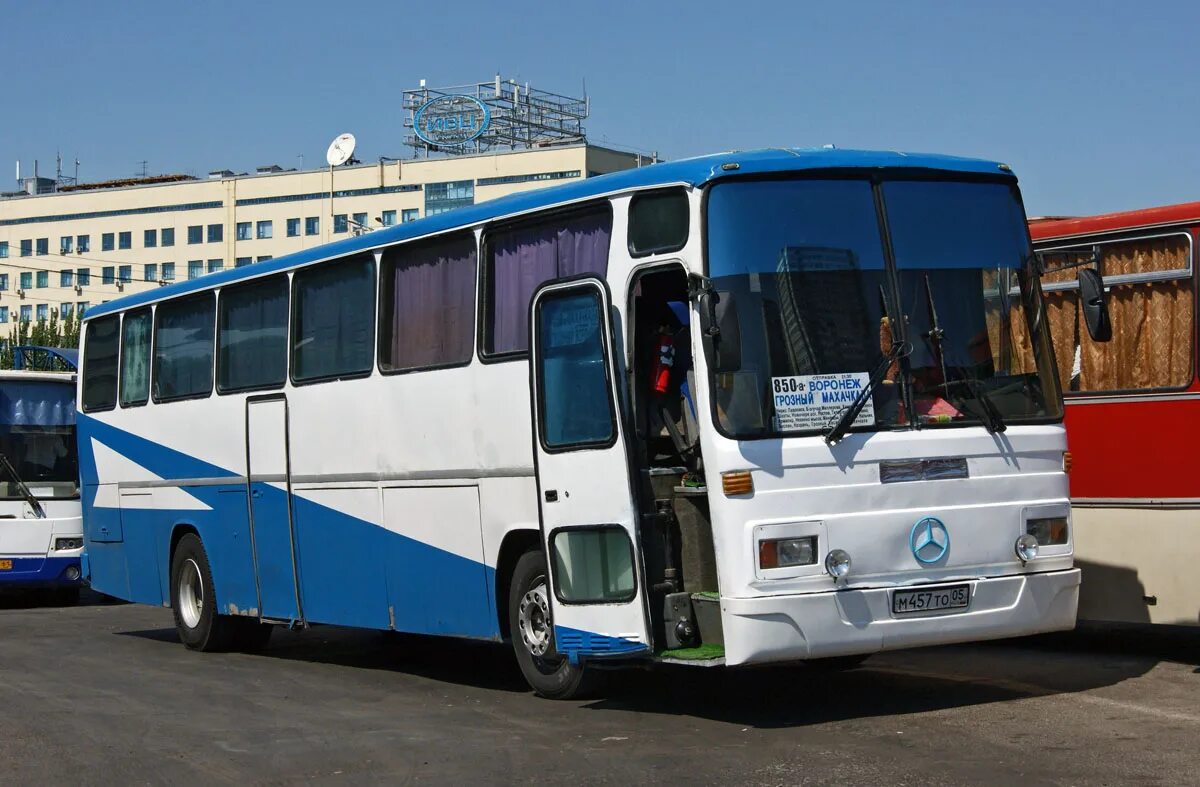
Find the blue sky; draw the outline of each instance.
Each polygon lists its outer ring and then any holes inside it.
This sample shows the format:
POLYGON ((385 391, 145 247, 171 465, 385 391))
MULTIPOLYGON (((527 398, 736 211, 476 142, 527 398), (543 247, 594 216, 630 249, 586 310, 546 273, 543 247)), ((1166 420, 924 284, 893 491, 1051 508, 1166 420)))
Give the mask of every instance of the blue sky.
POLYGON ((1020 176, 1030 214, 1082 214, 1200 199, 1199 69, 1193 61, 1200 21, 1198 3, 892 2, 831 3, 679 2, 358 2, 35 3, 0 0, 0 28, 5 29, 4 119, 0 131, 0 188, 10 188, 15 159, 52 173, 56 148, 68 163, 79 156, 83 180, 130 176, 147 160, 150 172, 203 172, 226 167, 240 171, 270 163, 313 166, 322 163, 327 142, 343 130, 357 134, 361 159, 403 155, 401 91, 424 78, 433 86, 488 80, 497 72, 555 92, 574 93, 586 81, 594 113, 587 126, 592 141, 656 151, 669 158, 740 148, 834 144, 980 156, 1009 162, 1020 176))

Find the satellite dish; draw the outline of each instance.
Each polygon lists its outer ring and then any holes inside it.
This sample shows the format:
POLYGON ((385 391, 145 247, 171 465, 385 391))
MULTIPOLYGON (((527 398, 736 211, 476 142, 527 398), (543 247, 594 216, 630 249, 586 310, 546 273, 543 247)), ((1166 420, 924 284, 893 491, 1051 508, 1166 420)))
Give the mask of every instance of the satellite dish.
POLYGON ((348 161, 351 157, 354 151, 356 143, 355 137, 349 133, 344 133, 335 138, 331 143, 327 151, 327 162, 331 167, 340 165, 348 161))

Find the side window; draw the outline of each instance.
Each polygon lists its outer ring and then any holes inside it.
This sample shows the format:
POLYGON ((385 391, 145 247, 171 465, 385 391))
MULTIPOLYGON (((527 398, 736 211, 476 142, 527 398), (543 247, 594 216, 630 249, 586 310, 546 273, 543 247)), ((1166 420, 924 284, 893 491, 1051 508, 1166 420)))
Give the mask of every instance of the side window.
POLYGON ((609 603, 630 601, 635 597, 636 591, 632 544, 625 530, 618 526, 561 529, 553 532, 551 553, 554 561, 555 591, 558 599, 566 603, 609 603))
POLYGON ((569 291, 562 294, 551 294, 538 302, 538 320, 537 385, 539 401, 538 411, 542 441, 548 451, 611 445, 616 435, 615 409, 612 401, 602 333, 601 300, 595 291, 569 291))
POLYGON ((295 272, 293 280, 292 376, 296 382, 369 374, 373 363, 375 308, 375 269, 373 255, 367 254, 323 264, 295 272))
POLYGON ((149 308, 125 313, 122 329, 120 372, 120 403, 124 407, 146 404, 149 395, 151 343, 151 313, 149 308))
POLYGON ((91 321, 87 325, 83 363, 82 407, 85 412, 109 409, 115 406, 117 395, 119 324, 119 317, 115 315, 91 321))
POLYGON ((541 221, 501 229, 488 234, 485 241, 486 266, 485 311, 483 329, 483 347, 485 355, 500 355, 522 353, 528 350, 528 316, 531 297, 537 287, 548 280, 592 272, 602 278, 606 275, 612 223, 611 205, 606 203, 600 207, 579 212, 565 213, 541 221))
POLYGON ((214 343, 214 298, 212 292, 197 296, 164 303, 157 307, 155 318, 155 343, 153 369, 153 394, 155 402, 207 396, 212 391, 214 343))
POLYGON ((217 388, 220 392, 281 387, 286 379, 287 349, 287 331, 289 302, 288 277, 280 274, 247 285, 223 289, 221 293, 218 326, 217 388))
POLYGON ((470 362, 474 341, 477 256, 474 234, 469 233, 422 244, 407 244, 390 248, 383 256, 381 274, 380 368, 387 372, 461 365, 470 362))
POLYGON ((689 233, 689 205, 686 192, 682 188, 668 191, 639 194, 632 198, 629 210, 628 246, 631 255, 636 257, 679 250, 686 244, 689 233))
POLYGON ((1048 319, 1062 386, 1065 392, 1094 392, 1187 387, 1193 378, 1192 361, 1194 336, 1191 258, 1191 240, 1186 234, 1118 241, 1044 251, 1042 257, 1048 272, 1042 277, 1048 319), (1079 262, 1097 259, 1107 292, 1113 335, 1108 343, 1092 343, 1083 321, 1075 279, 1079 262))

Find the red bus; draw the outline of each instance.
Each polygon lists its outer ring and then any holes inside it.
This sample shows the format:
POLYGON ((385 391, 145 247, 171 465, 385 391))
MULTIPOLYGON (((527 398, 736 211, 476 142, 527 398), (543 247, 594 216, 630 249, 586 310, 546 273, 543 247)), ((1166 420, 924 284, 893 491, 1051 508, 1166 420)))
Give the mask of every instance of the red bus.
POLYGON ((1083 570, 1079 612, 1080 619, 1181 624, 1200 624, 1200 468, 1191 450, 1200 442, 1200 390, 1196 369, 1196 244, 1200 236, 1200 202, 1080 218, 1035 220, 1029 223, 1034 246, 1044 265, 1042 284, 1066 406, 1076 565, 1083 570), (1103 279, 1111 325, 1111 340, 1094 342, 1085 328, 1076 276, 1080 267, 1095 268, 1103 279))

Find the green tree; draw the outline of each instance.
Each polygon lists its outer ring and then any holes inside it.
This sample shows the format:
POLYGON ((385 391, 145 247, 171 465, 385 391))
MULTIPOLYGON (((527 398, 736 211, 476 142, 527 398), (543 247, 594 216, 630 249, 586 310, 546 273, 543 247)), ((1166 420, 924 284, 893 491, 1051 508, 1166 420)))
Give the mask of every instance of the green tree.
POLYGON ((79 348, 80 318, 74 311, 65 319, 60 321, 56 312, 51 312, 49 320, 18 320, 11 328, 8 339, 0 342, 0 369, 11 369, 13 365, 13 347, 23 345, 31 345, 58 348, 79 348))

